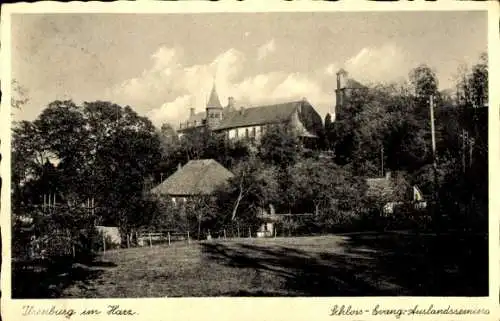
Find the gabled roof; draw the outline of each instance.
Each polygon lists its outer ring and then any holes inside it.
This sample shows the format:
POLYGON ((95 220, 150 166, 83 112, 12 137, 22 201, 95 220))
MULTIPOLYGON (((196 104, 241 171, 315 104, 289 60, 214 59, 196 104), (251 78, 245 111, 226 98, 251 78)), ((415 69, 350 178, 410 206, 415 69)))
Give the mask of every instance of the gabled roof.
POLYGON ((192 115, 188 118, 187 122, 192 123, 195 121, 198 123, 196 124, 201 124, 203 120, 204 120, 206 116, 206 112, 204 110, 203 112, 199 112, 192 115))
POLYGON ((183 131, 202 126, 204 125, 204 121, 206 117, 206 112, 199 112, 192 115, 190 115, 188 119, 185 121, 181 122, 180 127, 179 125, 178 131, 183 131))
POLYGON ((365 89, 369 88, 365 86, 359 82, 351 78, 350 78, 346 80, 346 84, 345 87, 349 89, 365 89))
POLYGON ((212 159, 203 159, 201 160, 192 160, 182 167, 160 184, 151 190, 153 194, 161 195, 182 196, 207 195, 211 195, 221 186, 227 184, 228 180, 234 176, 232 173, 216 161, 212 159))
POLYGON ((304 101, 293 101, 295 102, 290 102, 247 108, 231 112, 227 114, 222 122, 215 130, 229 129, 232 128, 278 123, 286 121, 290 118, 292 114, 304 101))
POLYGON ((210 96, 208 102, 206 106, 208 108, 222 108, 216 89, 215 83, 214 83, 210 96))

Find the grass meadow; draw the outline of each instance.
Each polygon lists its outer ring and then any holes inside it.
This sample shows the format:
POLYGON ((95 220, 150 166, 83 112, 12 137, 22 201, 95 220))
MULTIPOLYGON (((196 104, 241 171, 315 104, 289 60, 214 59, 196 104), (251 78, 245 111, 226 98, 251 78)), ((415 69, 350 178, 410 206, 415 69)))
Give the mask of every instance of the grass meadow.
POLYGON ((99 255, 92 263, 53 267, 42 267, 35 271, 17 271, 13 277, 13 297, 135 298, 140 297, 186 297, 243 296, 488 296, 488 263, 487 238, 483 236, 473 236, 420 234, 398 233, 370 233, 314 237, 274 238, 266 239, 246 238, 183 243, 113 250, 99 255), (16 284, 27 284, 26 288, 16 288, 16 284), (15 282, 23 277, 23 282, 15 282))

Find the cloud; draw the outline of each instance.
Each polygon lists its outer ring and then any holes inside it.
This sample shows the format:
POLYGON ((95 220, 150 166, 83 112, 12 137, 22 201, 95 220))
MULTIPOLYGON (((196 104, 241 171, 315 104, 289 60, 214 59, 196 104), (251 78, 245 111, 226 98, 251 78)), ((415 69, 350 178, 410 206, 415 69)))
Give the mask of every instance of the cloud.
POLYGON ((186 119, 189 115, 189 110, 185 107, 191 105, 193 96, 189 95, 184 95, 176 98, 173 101, 164 103, 158 108, 153 109, 148 112, 147 115, 157 126, 161 126, 161 124, 171 122, 169 123, 173 123, 173 120, 179 120, 186 119))
POLYGON ((340 68, 339 68, 337 64, 333 63, 328 65, 327 66, 325 69, 325 74, 331 76, 335 75, 340 68))
MULTIPOLYGON (((333 92, 335 84, 334 75, 340 67, 345 68, 351 77, 366 84, 384 81, 395 81, 406 76, 410 67, 405 54, 399 47, 390 44, 377 47, 365 47, 343 62, 333 62, 320 70, 291 73, 273 70, 261 73, 257 70, 252 74, 244 73, 247 60, 242 52, 234 48, 229 48, 206 62, 193 65, 184 64, 182 48, 161 47, 152 54, 150 67, 135 77, 125 81, 111 89, 113 100, 140 107, 156 126, 168 122, 176 126, 188 117, 190 107, 194 107, 197 112, 204 111, 212 85, 215 80, 221 104, 226 104, 228 96, 233 96, 237 106, 252 106, 307 98, 322 116, 331 111, 335 103, 335 98, 333 92)), ((276 43, 272 40, 259 48, 258 56, 261 60, 276 50, 276 43)))
POLYGON ((410 67, 405 52, 397 46, 392 44, 387 44, 380 47, 366 47, 361 49, 357 54, 346 61, 345 68, 352 77, 364 82, 390 82, 399 80, 406 77, 410 67))
POLYGON ((189 65, 184 65, 182 59, 182 50, 177 48, 161 47, 151 55, 151 67, 143 71, 140 75, 122 82, 108 90, 107 96, 118 102, 149 110, 148 114, 157 126, 166 121, 176 123, 186 115, 190 106, 202 106, 206 105, 207 96, 215 79, 218 88, 226 89, 235 76, 240 72, 240 67, 244 61, 244 55, 236 49, 230 49, 220 54, 211 61, 205 64, 189 65), (184 109, 184 111, 166 112, 167 109, 184 109))
POLYGON ((257 53, 257 60, 262 60, 271 54, 276 51, 276 46, 275 41, 276 40, 272 39, 271 40, 258 48, 257 53))
POLYGON ((125 81, 112 88, 109 92, 114 101, 123 102, 134 107, 139 106, 158 128, 163 123, 168 122, 177 127, 179 123, 188 117, 190 107, 194 107, 197 113, 204 110, 214 79, 221 103, 226 105, 228 96, 234 97, 237 106, 253 106, 261 104, 298 100, 305 97, 324 115, 332 105, 332 97, 322 87, 321 79, 312 74, 304 73, 289 73, 282 71, 273 71, 243 75, 246 59, 244 54, 237 49, 231 48, 222 52, 212 59, 203 64, 189 65, 184 64, 182 58, 182 50, 178 48, 161 47, 151 55, 151 66, 135 77, 125 81))
POLYGON ((154 62, 153 70, 161 70, 164 68, 168 67, 174 62, 178 55, 178 49, 171 48, 165 47, 160 47, 156 52, 151 55, 152 58, 154 62))
POLYGON ((357 53, 342 63, 336 62, 327 65, 324 70, 324 74, 328 76, 334 76, 339 69, 343 68, 348 72, 350 77, 367 84, 371 83, 388 82, 398 81, 406 77, 411 67, 407 55, 402 49, 395 45, 391 44, 386 44, 379 47, 364 47, 357 53))

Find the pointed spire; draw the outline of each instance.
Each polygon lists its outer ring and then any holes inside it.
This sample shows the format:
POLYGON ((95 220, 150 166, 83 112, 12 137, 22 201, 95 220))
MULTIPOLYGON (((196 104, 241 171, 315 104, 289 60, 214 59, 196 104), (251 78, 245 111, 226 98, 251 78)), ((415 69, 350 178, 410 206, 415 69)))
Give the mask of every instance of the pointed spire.
POLYGON ((206 107, 209 108, 222 108, 216 89, 215 81, 214 81, 212 90, 206 107))

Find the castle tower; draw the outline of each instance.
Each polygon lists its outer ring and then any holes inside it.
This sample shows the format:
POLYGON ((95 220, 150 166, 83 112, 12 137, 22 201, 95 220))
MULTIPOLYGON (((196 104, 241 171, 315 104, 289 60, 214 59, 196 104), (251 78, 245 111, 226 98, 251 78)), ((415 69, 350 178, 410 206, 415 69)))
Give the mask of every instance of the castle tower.
POLYGON ((206 126, 210 129, 217 127, 220 123, 222 119, 223 115, 223 108, 219 100, 216 90, 215 81, 207 103, 206 108, 206 126))
POLYGON ((344 103, 345 99, 346 81, 347 76, 347 72, 343 69, 341 69, 336 73, 336 77, 337 85, 335 92, 336 92, 336 98, 335 113, 336 115, 344 103))

